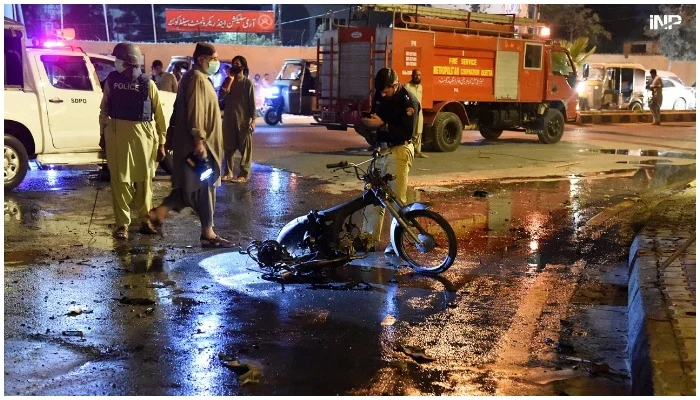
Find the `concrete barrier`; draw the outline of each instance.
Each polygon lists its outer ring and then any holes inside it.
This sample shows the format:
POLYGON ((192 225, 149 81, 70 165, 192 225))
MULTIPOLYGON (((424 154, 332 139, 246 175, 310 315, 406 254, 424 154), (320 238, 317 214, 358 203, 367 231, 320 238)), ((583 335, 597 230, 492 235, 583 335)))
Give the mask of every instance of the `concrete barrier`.
MULTIPOLYGON (((622 123, 652 123, 652 115, 648 112, 641 113, 628 111, 607 111, 605 112, 578 112, 576 122, 579 125, 589 124, 622 123)), ((661 122, 696 122, 696 111, 693 110, 689 111, 661 111, 661 122)))

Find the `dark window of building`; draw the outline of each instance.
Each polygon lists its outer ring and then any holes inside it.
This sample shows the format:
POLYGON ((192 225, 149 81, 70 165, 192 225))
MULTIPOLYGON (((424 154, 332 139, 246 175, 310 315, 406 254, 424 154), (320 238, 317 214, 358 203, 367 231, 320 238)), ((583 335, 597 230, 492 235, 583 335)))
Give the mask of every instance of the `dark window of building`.
POLYGON ((632 44, 631 47, 631 53, 634 54, 646 54, 647 50, 646 51, 647 45, 645 44, 632 44))

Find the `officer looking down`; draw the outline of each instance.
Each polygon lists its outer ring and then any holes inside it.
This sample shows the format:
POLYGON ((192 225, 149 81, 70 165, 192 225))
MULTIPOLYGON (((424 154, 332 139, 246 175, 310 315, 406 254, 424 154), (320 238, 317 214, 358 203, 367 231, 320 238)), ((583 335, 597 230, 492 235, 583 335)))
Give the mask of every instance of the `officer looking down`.
MULTIPOLYGON (((418 118, 418 113, 421 109, 418 100, 399 83, 398 76, 394 69, 382 68, 377 72, 374 82, 375 93, 370 118, 362 118, 363 123, 370 128, 377 129, 377 141, 380 145, 381 151, 386 156, 378 160, 377 165, 382 175, 391 174, 396 177, 390 182, 391 188, 402 202, 406 203, 407 187, 407 179, 414 157, 414 148, 411 141, 418 118)), ((369 249, 372 250, 380 240, 385 211, 382 207, 366 207, 364 213, 363 231, 369 235, 369 249)), ((391 243, 385 250, 385 254, 396 254, 391 243)))
POLYGON ((131 220, 130 212, 132 206, 137 210, 141 223, 140 233, 156 235, 157 231, 148 218, 148 212, 151 208, 153 188, 152 179, 155 175, 157 164, 165 155, 166 125, 160 102, 156 85, 147 75, 141 72, 140 65, 142 57, 139 47, 132 43, 118 43, 111 54, 116 57, 115 64, 116 71, 111 72, 106 79, 99 115, 101 131, 100 146, 106 153, 107 164, 109 168, 114 213, 116 221, 115 239, 128 239, 128 230, 131 220), (155 128, 153 122, 155 116, 155 128))

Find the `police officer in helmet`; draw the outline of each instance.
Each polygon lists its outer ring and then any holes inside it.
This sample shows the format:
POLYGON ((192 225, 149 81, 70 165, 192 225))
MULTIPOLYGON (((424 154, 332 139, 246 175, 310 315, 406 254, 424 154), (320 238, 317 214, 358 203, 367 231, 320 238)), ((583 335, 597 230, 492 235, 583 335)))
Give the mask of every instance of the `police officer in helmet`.
POLYGON ((140 68, 142 55, 138 45, 124 42, 116 45, 112 54, 116 59, 114 63, 116 70, 109 74, 105 82, 99 116, 101 131, 100 146, 106 154, 107 164, 109 168, 114 213, 116 222, 115 239, 128 239, 132 207, 136 210, 141 221, 140 233, 153 234, 158 232, 147 217, 151 207, 153 187, 152 181, 158 162, 165 157, 166 124, 161 106, 156 85, 140 68))
MULTIPOLYGON (((418 119, 420 104, 416 97, 400 85, 397 73, 393 69, 383 68, 377 72, 374 82, 375 91, 371 113, 371 117, 362 119, 363 123, 370 128, 377 130, 377 140, 384 155, 377 163, 382 175, 389 174, 395 175, 395 179, 390 182, 392 189, 400 200, 405 203, 407 199, 407 179, 414 157, 414 147, 411 141, 418 119)), ((383 208, 371 206, 366 208, 364 212, 363 232, 369 235, 370 249, 376 244, 380 237, 385 213, 383 208)), ((384 253, 390 254, 396 254, 390 242, 384 253)))

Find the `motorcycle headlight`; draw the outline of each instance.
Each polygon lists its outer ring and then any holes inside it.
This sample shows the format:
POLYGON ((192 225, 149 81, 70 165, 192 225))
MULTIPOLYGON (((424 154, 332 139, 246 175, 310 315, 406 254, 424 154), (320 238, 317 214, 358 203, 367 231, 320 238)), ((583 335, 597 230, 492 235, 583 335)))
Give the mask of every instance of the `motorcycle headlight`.
POLYGON ((584 82, 579 82, 576 87, 576 89, 579 95, 581 95, 585 94, 586 90, 586 86, 584 82))
POLYGON ((279 87, 275 86, 271 86, 273 87, 263 88, 261 89, 261 93, 265 98, 270 97, 275 97, 279 95, 280 91, 279 87))

